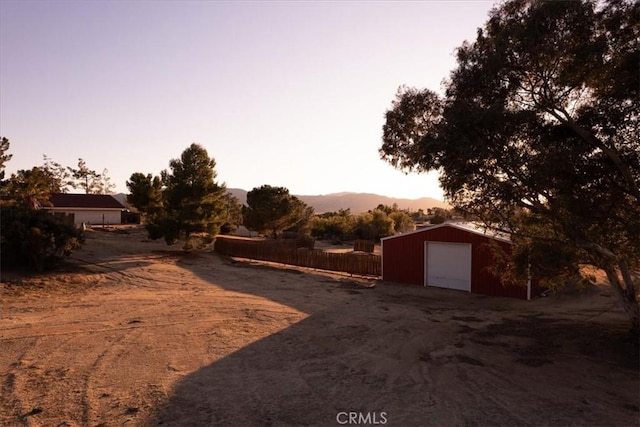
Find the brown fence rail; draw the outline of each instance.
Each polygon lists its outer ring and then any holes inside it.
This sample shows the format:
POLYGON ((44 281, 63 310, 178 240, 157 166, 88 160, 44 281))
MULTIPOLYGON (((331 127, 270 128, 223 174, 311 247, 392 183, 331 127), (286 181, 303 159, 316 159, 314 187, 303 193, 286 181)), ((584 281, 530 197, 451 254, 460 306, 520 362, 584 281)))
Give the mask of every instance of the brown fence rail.
POLYGON ((373 253, 375 248, 375 243, 370 241, 364 240, 356 240, 354 243, 354 251, 360 251, 362 252, 373 253))
POLYGON ((352 274, 379 276, 381 271, 381 259, 380 255, 345 253, 333 253, 305 248, 298 248, 283 246, 268 240, 262 241, 249 240, 217 236, 214 245, 214 250, 223 255, 274 262, 305 267, 334 271, 346 272, 352 274))

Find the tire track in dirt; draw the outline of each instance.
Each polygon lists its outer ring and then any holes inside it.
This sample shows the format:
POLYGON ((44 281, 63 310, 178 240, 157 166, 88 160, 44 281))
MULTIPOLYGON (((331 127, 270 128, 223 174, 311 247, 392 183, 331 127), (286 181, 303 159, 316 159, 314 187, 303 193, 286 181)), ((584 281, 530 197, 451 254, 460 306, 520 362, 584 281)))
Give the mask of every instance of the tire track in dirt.
POLYGON ((21 394, 16 388, 16 384, 20 379, 21 373, 25 364, 25 358, 28 350, 36 346, 39 338, 35 338, 28 343, 25 348, 15 361, 8 365, 7 369, 3 374, 4 378, 0 389, 2 392, 0 402, 0 425, 9 425, 8 419, 4 420, 2 418, 9 417, 12 413, 22 421, 22 425, 27 425, 26 419, 23 415, 27 413, 23 400, 20 398, 21 394))
MULTIPOLYGON (((20 396, 28 396, 28 399, 23 399, 19 413, 14 413, 13 420, 24 420, 26 425, 39 425, 36 420, 31 421, 31 417, 42 413, 45 418, 55 413, 58 418, 62 413, 62 418, 67 418, 64 414, 74 414, 79 410, 74 403, 73 395, 78 388, 77 374, 78 368, 69 357, 69 349, 77 348, 73 336, 62 341, 52 337, 37 338, 16 364, 19 374, 15 375, 14 386, 14 393, 20 396)), ((71 415, 66 421, 72 420, 71 415)))
MULTIPOLYGON (((183 282, 172 280, 164 280, 157 277, 149 266, 153 266, 153 261, 158 261, 162 262, 163 256, 154 256, 127 257, 117 261, 101 260, 97 259, 93 261, 83 258, 76 257, 72 259, 81 266, 90 270, 97 268, 99 274, 103 275, 105 279, 118 283, 124 280, 128 285, 146 288, 157 288, 156 283, 163 283, 173 285, 182 283, 183 282), (133 264, 125 269, 121 266, 124 264, 133 264), (140 272, 133 272, 136 270, 140 272)), ((165 265, 172 265, 175 263, 162 263, 165 265)))
MULTIPOLYGON (((14 328, 13 330, 17 336, 15 338, 9 337, 0 339, 0 342, 6 341, 19 340, 26 338, 44 338, 56 336, 75 335, 96 334, 109 332, 133 330, 142 328, 144 329, 163 328, 169 326, 175 326, 199 323, 207 324, 212 322, 223 321, 227 318, 225 317, 215 317, 212 316, 204 318, 187 320, 183 321, 167 322, 143 325, 139 326, 122 326, 88 330, 67 331, 55 332, 46 332, 35 334, 23 334, 19 332, 23 329, 21 328, 14 328)), ((281 312, 274 312, 274 314, 278 314, 281 312)), ((81 324, 81 322, 77 322, 76 324, 81 324)))
POLYGON ((109 343, 110 344, 99 353, 91 365, 84 377, 84 383, 82 397, 82 421, 85 426, 95 426, 99 425, 99 420, 104 419, 108 419, 108 415, 104 418, 100 415, 110 412, 102 410, 105 405, 104 399, 110 396, 105 390, 110 389, 107 387, 100 387, 93 384, 103 377, 108 368, 112 366, 105 361, 109 355, 119 348, 123 348, 122 344, 133 331, 129 329, 109 343), (93 390, 94 388, 102 390, 102 392, 93 390))
POLYGON ((522 416, 522 407, 527 407, 533 410, 537 407, 542 407, 548 410, 554 406, 552 399, 536 399, 536 403, 532 404, 531 391, 517 380, 511 380, 502 373, 498 373, 492 368, 482 365, 475 366, 465 363, 460 363, 455 366, 456 378, 464 381, 462 389, 464 394, 464 406, 459 404, 460 390, 454 395, 445 391, 446 399, 450 404, 451 410, 461 414, 463 422, 467 425, 482 417, 494 420, 495 425, 519 425, 526 426, 535 424, 532 420, 522 416), (509 402, 512 398, 523 402, 521 407, 515 407, 509 402), (504 390, 510 390, 506 396, 504 390))

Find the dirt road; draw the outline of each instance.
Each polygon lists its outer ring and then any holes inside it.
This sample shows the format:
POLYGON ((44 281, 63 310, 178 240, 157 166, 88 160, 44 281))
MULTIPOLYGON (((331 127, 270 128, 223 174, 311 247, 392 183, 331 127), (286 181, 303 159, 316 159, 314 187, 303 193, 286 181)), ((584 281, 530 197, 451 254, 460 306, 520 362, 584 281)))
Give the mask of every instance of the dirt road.
POLYGON ((0 293, 0 426, 120 426, 125 425, 214 426, 312 426, 363 425, 415 426, 482 425, 604 425, 631 426, 640 423, 638 355, 633 345, 623 339, 627 323, 606 286, 586 294, 549 297, 530 302, 471 295, 454 291, 379 283, 337 275, 228 260, 206 252, 187 254, 147 240, 141 231, 90 231, 86 244, 59 273, 24 279, 4 272, 0 293))

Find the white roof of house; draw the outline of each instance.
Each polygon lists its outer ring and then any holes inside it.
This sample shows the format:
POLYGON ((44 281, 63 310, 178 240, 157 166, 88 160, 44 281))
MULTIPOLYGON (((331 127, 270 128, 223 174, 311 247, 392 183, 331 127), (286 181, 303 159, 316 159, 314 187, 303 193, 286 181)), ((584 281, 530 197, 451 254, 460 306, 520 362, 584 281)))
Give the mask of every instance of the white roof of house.
POLYGON ((441 224, 432 225, 409 232, 386 237, 382 238, 381 241, 403 237, 409 235, 423 232, 443 227, 451 227, 490 238, 506 242, 511 243, 510 236, 506 233, 491 229, 479 223, 467 222, 446 222, 441 224))

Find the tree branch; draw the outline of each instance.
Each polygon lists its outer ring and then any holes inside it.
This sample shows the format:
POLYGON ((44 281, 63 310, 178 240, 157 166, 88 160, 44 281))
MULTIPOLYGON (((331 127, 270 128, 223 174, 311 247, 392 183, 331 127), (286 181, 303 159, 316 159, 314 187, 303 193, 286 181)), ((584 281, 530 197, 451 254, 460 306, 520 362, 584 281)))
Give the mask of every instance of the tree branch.
POLYGON ((640 189, 627 165, 623 162, 616 150, 606 145, 590 132, 578 125, 568 112, 562 107, 548 107, 544 109, 562 123, 566 125, 578 135, 582 139, 591 145, 602 150, 605 154, 614 164, 621 173, 629 187, 630 194, 640 203, 640 189))

